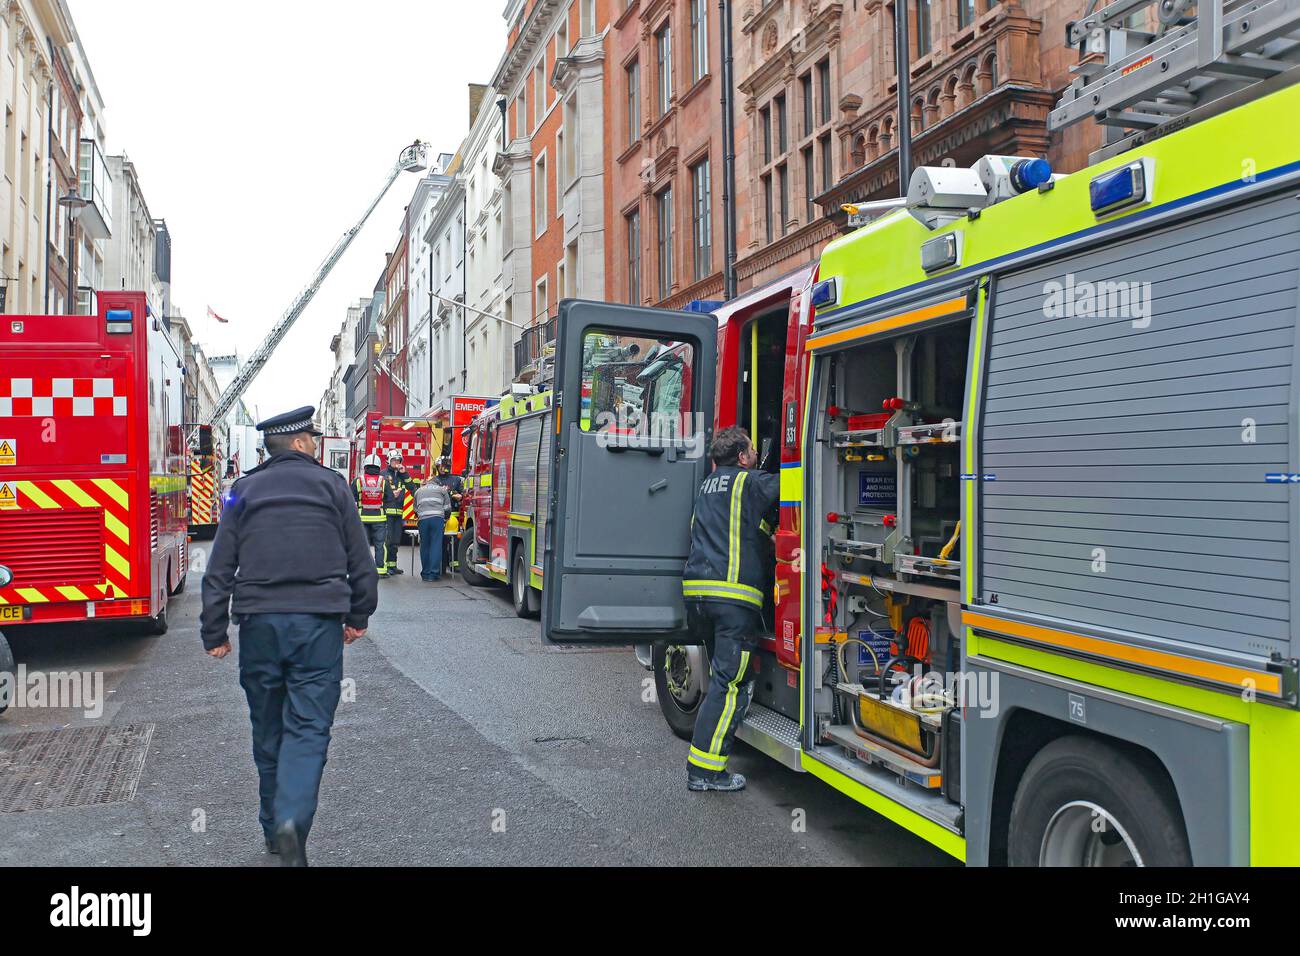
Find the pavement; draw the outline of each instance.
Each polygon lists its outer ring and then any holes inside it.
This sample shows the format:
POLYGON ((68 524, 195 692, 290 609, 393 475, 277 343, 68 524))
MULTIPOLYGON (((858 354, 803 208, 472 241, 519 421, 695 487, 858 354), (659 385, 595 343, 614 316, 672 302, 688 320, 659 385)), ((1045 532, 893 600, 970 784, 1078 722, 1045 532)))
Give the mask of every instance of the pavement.
MULTIPOLYGON (((537 622, 517 619, 504 589, 468 587, 458 577, 427 585, 411 573, 381 583, 381 601, 368 634, 345 651, 345 687, 308 852, 313 865, 950 865, 951 857, 808 775, 793 772, 739 742, 731 765, 750 779, 740 794, 690 794, 685 787, 685 744, 670 733, 648 688, 650 676, 626 649, 569 649, 544 643, 537 622)), ((17 659, 31 670, 94 669, 104 673, 107 704, 98 719, 77 710, 11 708, 0 720, 0 753, 9 734, 61 728, 153 726, 133 797, 111 803, 0 813, 0 865, 276 865, 262 850, 246 705, 238 683, 235 655, 219 662, 203 654, 197 630, 199 576, 193 572, 186 591, 170 607, 171 629, 162 637, 142 637, 126 628, 14 628, 7 631, 17 659)))

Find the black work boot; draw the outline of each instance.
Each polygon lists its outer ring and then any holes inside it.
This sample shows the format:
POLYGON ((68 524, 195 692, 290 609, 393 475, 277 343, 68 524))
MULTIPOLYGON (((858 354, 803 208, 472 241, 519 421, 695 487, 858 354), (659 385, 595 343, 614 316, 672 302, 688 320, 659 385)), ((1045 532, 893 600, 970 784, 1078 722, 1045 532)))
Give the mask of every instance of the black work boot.
POLYGON ((688 790, 694 792, 716 791, 729 792, 743 790, 746 784, 745 777, 741 774, 722 771, 704 771, 691 766, 688 770, 688 790))
POLYGON ((276 841, 281 859, 281 865, 288 867, 304 867, 308 866, 305 850, 305 842, 292 821, 286 821, 276 827, 276 841))

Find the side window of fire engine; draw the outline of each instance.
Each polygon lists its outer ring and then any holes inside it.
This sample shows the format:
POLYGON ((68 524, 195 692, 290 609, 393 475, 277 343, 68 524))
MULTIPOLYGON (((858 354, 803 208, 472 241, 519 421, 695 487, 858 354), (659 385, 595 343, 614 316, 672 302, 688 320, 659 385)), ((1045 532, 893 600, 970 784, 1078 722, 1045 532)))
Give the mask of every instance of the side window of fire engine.
POLYGON ((692 343, 666 339, 658 340, 593 329, 584 336, 581 426, 583 430, 621 434, 639 434, 661 437, 687 437, 694 433, 696 402, 692 387, 696 350, 692 343))

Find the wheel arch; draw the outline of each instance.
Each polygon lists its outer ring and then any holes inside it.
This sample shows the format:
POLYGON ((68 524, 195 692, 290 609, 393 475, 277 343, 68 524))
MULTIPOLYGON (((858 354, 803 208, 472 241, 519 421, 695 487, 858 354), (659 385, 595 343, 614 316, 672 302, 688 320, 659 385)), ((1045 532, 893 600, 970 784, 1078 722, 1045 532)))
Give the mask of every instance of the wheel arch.
MULTIPOLYGON (((1017 667, 999 665, 988 670, 996 704, 984 710, 969 706, 963 725, 962 794, 966 812, 967 861, 973 863, 1005 865, 1012 802, 1024 771, 1034 756, 1052 741, 1068 735, 1086 736, 1109 744, 1148 765, 1165 779, 1183 823, 1196 865, 1241 865, 1249 862, 1249 787, 1248 728, 1244 725, 1017 667)), ((967 667, 978 677, 983 668, 967 667)))

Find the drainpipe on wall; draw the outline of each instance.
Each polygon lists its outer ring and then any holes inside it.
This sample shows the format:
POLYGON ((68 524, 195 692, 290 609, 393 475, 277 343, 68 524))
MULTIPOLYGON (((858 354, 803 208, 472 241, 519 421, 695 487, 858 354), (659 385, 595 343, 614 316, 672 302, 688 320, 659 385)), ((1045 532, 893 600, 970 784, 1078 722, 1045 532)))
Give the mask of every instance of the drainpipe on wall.
POLYGON ((735 120, 731 0, 719 0, 722 53, 721 97, 722 113, 722 142, 724 169, 723 182, 724 240, 724 299, 731 300, 737 296, 736 260, 737 228, 735 201, 736 187, 735 158, 735 120))
POLYGON ((908 24, 908 6, 899 2, 895 4, 895 52, 897 72, 898 120, 895 128, 898 139, 899 191, 901 198, 907 196, 912 169, 910 117, 910 62, 908 24))

